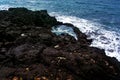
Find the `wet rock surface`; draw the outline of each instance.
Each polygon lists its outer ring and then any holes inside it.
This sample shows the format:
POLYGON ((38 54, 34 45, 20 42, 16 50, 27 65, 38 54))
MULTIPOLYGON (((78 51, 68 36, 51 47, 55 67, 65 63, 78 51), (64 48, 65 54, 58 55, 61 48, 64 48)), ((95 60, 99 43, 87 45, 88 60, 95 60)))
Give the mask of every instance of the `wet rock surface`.
POLYGON ((46 10, 36 11, 32 11, 25 8, 11 8, 7 11, 0 11, 0 80, 120 80, 120 64, 115 58, 111 58, 106 56, 104 50, 88 46, 91 44, 92 40, 87 40, 87 36, 79 31, 79 29, 78 29, 71 24, 64 24, 60 22, 56 22, 58 21, 53 17, 49 16, 46 10), (58 36, 51 32, 52 27, 56 25, 68 25, 72 27, 74 31, 77 35, 78 40, 76 40, 71 36, 67 34, 63 34, 58 36))

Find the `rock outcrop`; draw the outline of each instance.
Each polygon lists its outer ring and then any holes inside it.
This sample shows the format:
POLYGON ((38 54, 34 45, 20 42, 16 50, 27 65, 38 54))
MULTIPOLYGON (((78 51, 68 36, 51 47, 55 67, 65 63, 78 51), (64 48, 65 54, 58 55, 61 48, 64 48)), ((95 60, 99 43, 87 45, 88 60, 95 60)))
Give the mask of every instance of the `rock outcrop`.
POLYGON ((91 44, 92 40, 88 40, 86 35, 82 33, 75 27, 71 24, 63 24, 62 22, 58 22, 54 17, 49 16, 46 10, 36 11, 32 11, 25 8, 9 8, 11 9, 7 10, 0 11, 0 80, 120 80, 120 63, 114 58, 113 58, 106 56, 104 50, 88 46, 91 44), (77 35, 78 40, 76 40, 71 36, 67 34, 63 34, 58 36, 51 32, 52 27, 56 25, 69 25, 69 27, 72 27, 74 31, 77 35))

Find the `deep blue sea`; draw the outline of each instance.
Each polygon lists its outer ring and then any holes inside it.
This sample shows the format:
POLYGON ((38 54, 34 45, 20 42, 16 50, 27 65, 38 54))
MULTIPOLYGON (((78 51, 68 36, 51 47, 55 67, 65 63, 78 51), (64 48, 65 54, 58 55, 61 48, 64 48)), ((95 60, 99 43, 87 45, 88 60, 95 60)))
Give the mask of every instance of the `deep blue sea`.
POLYGON ((8 9, 10 7, 24 7, 28 8, 32 10, 41 10, 45 9, 48 10, 49 14, 56 17, 58 21, 61 21, 65 23, 71 23, 80 29, 80 31, 81 31, 87 35, 89 39, 90 38, 94 40, 90 46, 99 47, 97 48, 105 49, 106 55, 113 57, 116 57, 120 62, 120 0, 0 0, 0 10, 8 9))

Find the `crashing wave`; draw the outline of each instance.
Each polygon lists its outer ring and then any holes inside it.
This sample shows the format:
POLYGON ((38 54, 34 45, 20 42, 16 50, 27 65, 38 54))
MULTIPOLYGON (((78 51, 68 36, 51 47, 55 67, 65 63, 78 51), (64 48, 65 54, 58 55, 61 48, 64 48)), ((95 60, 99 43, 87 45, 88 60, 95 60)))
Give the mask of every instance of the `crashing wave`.
POLYGON ((55 16, 56 17, 58 21, 60 21, 64 23, 70 23, 77 27, 78 28, 84 33, 89 37, 87 38, 93 39, 93 41, 91 45, 89 46, 97 47, 103 49, 105 49, 106 56, 107 55, 111 57, 116 57, 120 62, 120 35, 114 31, 110 31, 106 30, 102 27, 106 26, 95 22, 93 22, 88 20, 75 17, 71 16, 67 16, 61 15, 54 13, 50 13, 51 16, 55 16))

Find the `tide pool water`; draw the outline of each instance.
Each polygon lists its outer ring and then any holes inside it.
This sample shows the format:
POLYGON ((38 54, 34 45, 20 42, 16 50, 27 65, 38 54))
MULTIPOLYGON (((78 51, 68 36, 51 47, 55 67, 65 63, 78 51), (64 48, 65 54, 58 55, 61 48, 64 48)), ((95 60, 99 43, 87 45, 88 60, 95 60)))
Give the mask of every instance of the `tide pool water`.
MULTIPOLYGON (((107 55, 112 57, 116 57, 120 62, 120 0, 0 0, 0 10, 4 10, 9 8, 10 7, 25 7, 32 10, 41 10, 46 9, 49 13, 51 16, 55 16, 59 22, 60 21, 66 23, 71 23, 75 26, 77 27, 84 33, 89 37, 87 38, 93 39, 93 41, 91 45, 89 46, 99 47, 97 48, 105 49, 106 56, 107 55)), ((67 31, 67 33, 73 34, 70 29, 68 30, 64 27, 60 28, 57 29, 62 32, 63 30, 63 32, 67 31)))

